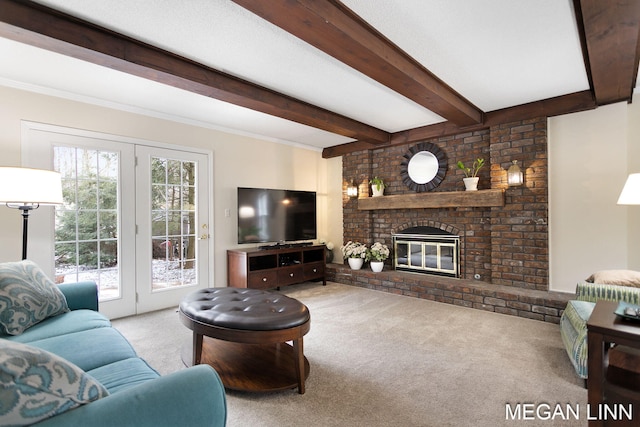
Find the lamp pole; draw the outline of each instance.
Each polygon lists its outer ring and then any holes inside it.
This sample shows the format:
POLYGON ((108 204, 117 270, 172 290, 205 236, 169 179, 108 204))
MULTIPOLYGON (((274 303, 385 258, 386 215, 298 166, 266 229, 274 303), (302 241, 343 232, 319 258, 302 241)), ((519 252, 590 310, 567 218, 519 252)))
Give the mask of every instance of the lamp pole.
POLYGON ((25 260, 27 257, 27 243, 28 223, 29 211, 38 208, 39 204, 34 205, 22 205, 17 208, 22 211, 23 223, 22 249, 22 260, 25 260))

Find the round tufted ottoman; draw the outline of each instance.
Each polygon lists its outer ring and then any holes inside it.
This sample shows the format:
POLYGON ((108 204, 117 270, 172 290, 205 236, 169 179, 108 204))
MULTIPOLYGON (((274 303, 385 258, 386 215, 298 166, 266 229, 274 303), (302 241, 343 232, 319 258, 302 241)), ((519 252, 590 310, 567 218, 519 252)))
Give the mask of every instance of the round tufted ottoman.
POLYGON ((310 316, 308 308, 299 301, 275 292, 254 289, 234 288, 209 288, 196 291, 184 297, 179 306, 179 315, 183 324, 193 331, 193 345, 185 347, 182 357, 186 365, 204 363, 212 365, 218 372, 225 386, 230 389, 249 391, 260 391, 279 390, 296 387, 301 395, 305 392, 305 380, 308 376, 310 368, 303 351, 303 337, 310 329, 310 316))

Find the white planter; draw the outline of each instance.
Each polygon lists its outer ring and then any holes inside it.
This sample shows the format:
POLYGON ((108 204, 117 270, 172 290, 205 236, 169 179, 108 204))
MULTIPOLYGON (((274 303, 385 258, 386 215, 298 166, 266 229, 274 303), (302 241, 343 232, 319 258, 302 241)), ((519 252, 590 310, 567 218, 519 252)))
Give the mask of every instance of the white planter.
POLYGON ((377 273, 382 271, 384 266, 384 262, 382 261, 372 261, 371 260, 370 265, 372 271, 377 273))
POLYGON ((463 178, 463 181, 465 185, 466 191, 477 191, 477 187, 479 179, 479 177, 470 177, 468 178, 463 178))
POLYGON ((348 262, 350 267, 354 270, 360 270, 364 262, 364 259, 362 258, 348 258, 348 262))
POLYGON ((380 186, 380 190, 377 189, 379 188, 375 185, 373 185, 371 186, 372 190, 372 197, 378 197, 383 196, 384 191, 384 187, 382 186, 380 186))

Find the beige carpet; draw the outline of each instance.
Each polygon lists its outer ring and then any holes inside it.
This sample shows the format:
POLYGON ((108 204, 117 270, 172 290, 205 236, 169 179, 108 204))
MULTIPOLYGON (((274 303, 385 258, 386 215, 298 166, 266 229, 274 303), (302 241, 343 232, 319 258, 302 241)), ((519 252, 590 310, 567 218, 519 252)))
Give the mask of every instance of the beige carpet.
MULTIPOLYGON (((296 390, 257 394, 228 391, 228 426, 461 426, 538 425, 585 426, 587 393, 565 354, 557 325, 331 283, 324 287, 318 282, 285 287, 282 292, 308 305, 312 316, 311 331, 305 337, 305 353, 311 366, 305 394, 300 396, 296 390), (580 419, 562 420, 558 414, 550 420, 506 420, 506 405, 516 408, 517 403, 581 408, 580 419)), ((113 321, 114 325, 130 340, 140 355, 163 374, 184 368, 180 359, 180 347, 191 340, 191 332, 180 323, 175 308, 113 321)))

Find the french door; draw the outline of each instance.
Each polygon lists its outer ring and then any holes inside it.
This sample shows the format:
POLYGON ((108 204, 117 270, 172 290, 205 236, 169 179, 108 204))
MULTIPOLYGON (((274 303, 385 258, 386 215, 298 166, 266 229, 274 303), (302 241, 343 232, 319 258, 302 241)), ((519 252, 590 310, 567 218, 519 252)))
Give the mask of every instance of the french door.
POLYGON ((138 312, 145 312, 177 304, 182 296, 196 288, 206 287, 209 282, 209 251, 210 241, 208 204, 209 192, 206 155, 182 151, 140 146, 136 148, 137 163, 136 174, 136 221, 137 225, 136 246, 136 259, 138 264, 146 267, 135 270, 138 296, 138 312))
POLYGON ((111 319, 177 305, 183 295, 195 289, 208 286, 211 241, 209 237, 209 162, 207 154, 145 145, 119 137, 34 124, 26 129, 25 166, 58 170, 62 175, 64 204, 51 213, 52 221, 46 221, 47 215, 32 215, 36 230, 30 233, 30 257, 52 273, 58 283, 69 283, 87 280, 95 281, 99 288, 100 310, 111 319), (31 242, 32 236, 38 236, 38 243, 31 242))

